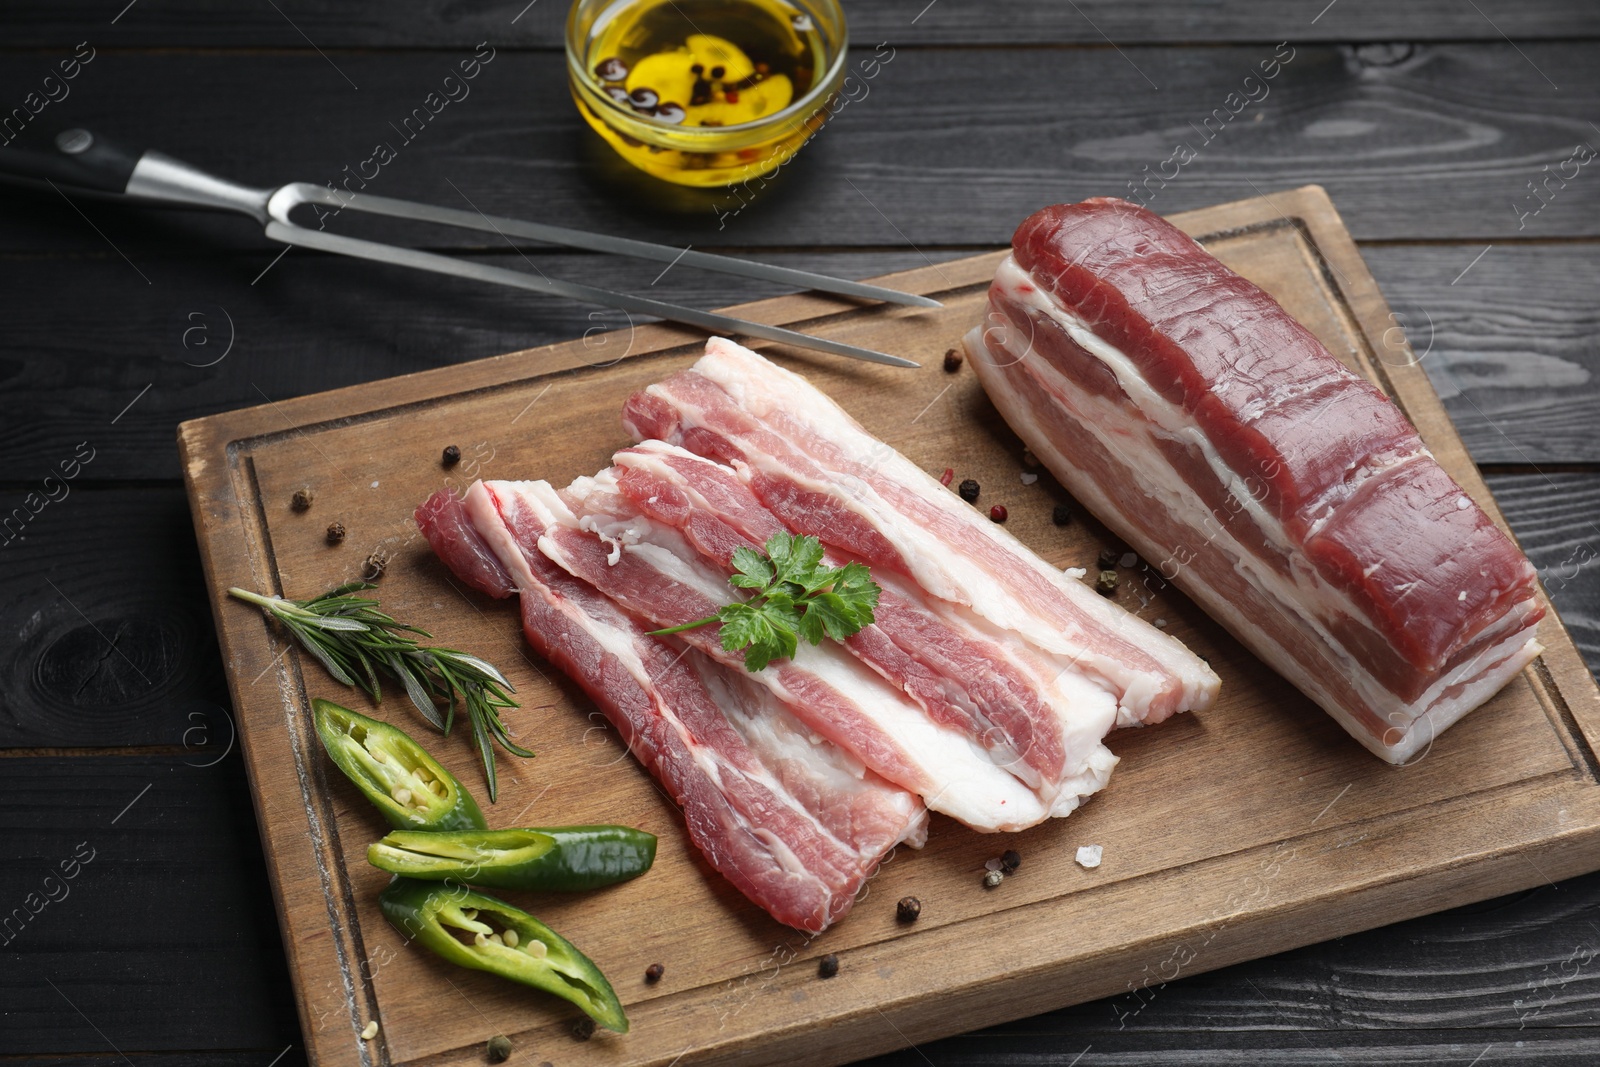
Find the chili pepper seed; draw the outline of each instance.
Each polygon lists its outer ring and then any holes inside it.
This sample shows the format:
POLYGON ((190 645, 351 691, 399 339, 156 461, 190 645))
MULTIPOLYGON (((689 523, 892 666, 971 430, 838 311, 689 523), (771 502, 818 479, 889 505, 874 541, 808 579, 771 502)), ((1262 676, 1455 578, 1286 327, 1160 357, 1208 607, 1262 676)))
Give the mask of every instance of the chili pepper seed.
POLYGON ((647 983, 654 984, 660 981, 664 974, 664 966, 660 963, 653 963, 646 968, 645 975, 645 979, 647 983))
POLYGON ((960 369, 964 361, 964 356, 959 348, 951 348, 946 351, 943 360, 943 368, 948 373, 955 373, 960 369))
POLYGON ((830 953, 820 958, 818 969, 818 976, 823 979, 831 979, 839 973, 839 961, 836 954, 830 953))
POLYGON ((362 1040, 369 1041, 376 1037, 379 1030, 379 1024, 377 1020, 370 1020, 361 1032, 360 1036, 362 1040))
POLYGON ((502 936, 503 943, 508 947, 514 948, 518 945, 520 938, 516 930, 512 929, 507 929, 502 936))
POLYGON ((309 510, 314 500, 314 493, 308 485, 295 490, 291 499, 291 503, 294 510, 303 512, 309 510))
POLYGON ((996 523, 1003 524, 1008 519, 1008 513, 1006 508, 1002 505, 997 504, 992 506, 989 512, 989 516, 992 521, 996 523))
POLYGON ((900 898, 896 907, 896 916, 899 922, 908 924, 914 922, 919 918, 921 910, 921 903, 918 898, 911 896, 900 898))
POLYGON ((980 487, 978 481, 971 479, 966 479, 961 482, 958 488, 958 495, 967 503, 975 503, 980 494, 980 487))
POLYGON ((441 460, 444 467, 452 467, 459 463, 461 456, 461 452, 459 446, 452 444, 443 449, 441 460))
POLYGON ((496 1064, 503 1063, 508 1060, 513 1050, 513 1043, 503 1035, 496 1035, 487 1042, 487 1058, 489 1063, 496 1064))

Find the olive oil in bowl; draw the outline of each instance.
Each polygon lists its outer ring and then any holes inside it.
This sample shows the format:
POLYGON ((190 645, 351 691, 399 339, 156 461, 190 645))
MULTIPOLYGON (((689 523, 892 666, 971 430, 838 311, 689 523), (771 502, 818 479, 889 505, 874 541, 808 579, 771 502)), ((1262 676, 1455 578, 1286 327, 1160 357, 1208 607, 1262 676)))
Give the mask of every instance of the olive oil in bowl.
POLYGON ((577 0, 569 17, 567 45, 571 89, 584 119, 631 164, 659 178, 685 185, 724 186, 768 172, 788 160, 827 116, 826 106, 842 78, 846 33, 838 3, 791 0, 577 0))

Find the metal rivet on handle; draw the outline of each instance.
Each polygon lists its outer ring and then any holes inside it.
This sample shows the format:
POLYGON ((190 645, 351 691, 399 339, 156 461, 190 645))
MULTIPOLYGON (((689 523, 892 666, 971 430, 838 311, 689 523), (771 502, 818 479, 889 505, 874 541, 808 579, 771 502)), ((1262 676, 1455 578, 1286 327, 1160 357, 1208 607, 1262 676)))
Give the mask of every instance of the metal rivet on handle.
POLYGON ((58 150, 65 154, 74 155, 80 154, 90 148, 94 142, 93 134, 87 130, 79 128, 59 132, 55 139, 55 143, 58 150))

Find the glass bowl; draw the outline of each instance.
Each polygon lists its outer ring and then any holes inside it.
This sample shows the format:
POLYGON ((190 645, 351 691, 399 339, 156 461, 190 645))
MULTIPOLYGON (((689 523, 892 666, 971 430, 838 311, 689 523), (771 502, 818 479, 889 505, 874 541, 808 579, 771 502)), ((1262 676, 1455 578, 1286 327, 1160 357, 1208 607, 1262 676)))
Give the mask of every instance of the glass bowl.
MULTIPOLYGON (((836 0, 574 0, 565 28, 570 92, 586 122, 630 164, 658 178, 681 185, 708 187, 729 186, 770 172, 787 162, 824 122, 845 74, 848 39, 843 12, 836 0), (671 56, 653 56, 654 70, 670 69, 662 85, 689 77, 674 66, 704 57, 709 46, 718 57, 724 44, 751 47, 737 38, 757 30, 789 45, 777 58, 808 65, 810 84, 777 110, 744 121, 716 122, 741 116, 741 91, 744 112, 760 106, 762 89, 782 92, 765 62, 752 66, 758 72, 738 81, 711 81, 704 63, 696 63, 692 89, 668 90, 691 99, 673 100, 628 84, 629 75, 645 75, 644 56, 666 47, 671 56), (616 57, 643 41, 646 52, 634 56, 634 71, 616 57), (686 30, 685 43, 675 50, 670 28, 680 21, 686 30), (668 27, 664 44, 651 35, 650 27, 668 27)), ((739 50, 729 66, 748 62, 739 50)))

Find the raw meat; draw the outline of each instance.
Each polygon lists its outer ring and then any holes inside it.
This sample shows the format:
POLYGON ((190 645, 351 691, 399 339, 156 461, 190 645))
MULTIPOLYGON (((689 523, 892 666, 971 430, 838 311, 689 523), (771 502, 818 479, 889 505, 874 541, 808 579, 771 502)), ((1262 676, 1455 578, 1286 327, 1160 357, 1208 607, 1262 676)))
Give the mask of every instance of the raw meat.
POLYGON ((691 838, 712 866, 780 922, 815 933, 842 917, 884 855, 901 841, 920 847, 928 831, 926 810, 910 792, 892 786, 836 746, 816 740, 764 687, 670 638, 650 637, 638 621, 587 585, 554 566, 535 548, 544 529, 517 483, 473 484, 464 500, 445 490, 417 510, 417 522, 435 550, 463 581, 495 597, 520 592, 525 633, 532 646, 581 685, 620 733, 630 750, 682 808, 691 838))
MULTIPOLYGON (((1085 796, 1103 786, 1116 760, 1100 740, 1114 724, 1117 706, 1109 693, 1074 673, 1051 670, 1039 658, 984 630, 982 623, 958 607, 939 602, 896 574, 877 574, 882 589, 874 623, 843 643, 851 652, 918 703, 935 720, 967 733, 990 750, 1000 763, 1038 792, 1053 816, 1069 814, 1085 796)), ((731 469, 661 441, 647 441, 615 454, 617 488, 636 507, 654 519, 672 525, 702 556, 732 573, 731 556, 740 547, 760 551, 771 536, 788 531, 756 498, 731 469)), ((833 551, 824 558, 828 566, 842 566, 848 559, 833 551)))
POLYGON ((1044 209, 1022 224, 990 290, 988 317, 965 338, 975 370, 1005 419, 1069 490, 1254 651, 1331 713, 1356 738, 1387 761, 1402 762, 1499 689, 1539 653, 1533 567, 1436 462, 1397 407, 1339 361, 1262 290, 1236 275, 1161 218, 1120 200, 1101 199, 1044 209))
POLYGON ((1157 722, 1181 710, 1204 710, 1214 702, 1219 682, 1207 665, 1177 641, 1057 571, 885 443, 872 437, 836 404, 802 378, 725 339, 712 338, 698 363, 632 396, 624 408, 624 425, 637 439, 658 438, 734 467, 761 503, 794 531, 811 535, 870 564, 876 572, 898 572, 933 596, 965 608, 1001 632, 1013 635, 1058 666, 1099 683, 1116 698, 1123 724, 1157 722))
MULTIPOLYGON (((921 708, 830 642, 814 647, 802 642, 794 656, 747 676, 764 687, 813 733, 843 748, 882 777, 921 796, 928 807, 982 831, 1015 830, 1034 825, 1050 815, 1041 799, 965 732, 934 722, 921 708)), ((543 482, 525 483, 525 498, 546 530, 537 543, 544 555, 656 627, 668 627, 712 615, 735 597, 723 571, 708 564, 673 530, 640 514, 619 494, 608 471, 595 479, 579 479, 560 494, 543 482)), ((733 669, 743 671, 743 655, 722 649, 718 625, 712 624, 677 635, 686 643, 733 669)))

